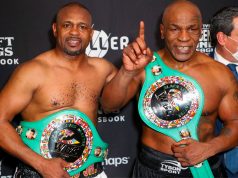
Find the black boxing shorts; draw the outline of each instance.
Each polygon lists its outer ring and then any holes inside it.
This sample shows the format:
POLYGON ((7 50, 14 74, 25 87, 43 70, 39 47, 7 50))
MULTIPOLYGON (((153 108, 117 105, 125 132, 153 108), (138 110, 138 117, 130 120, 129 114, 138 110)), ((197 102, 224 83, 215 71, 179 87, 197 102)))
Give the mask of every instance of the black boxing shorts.
MULTIPOLYGON (((175 157, 172 156, 158 151, 148 147, 144 145, 142 145, 141 150, 137 159, 134 166, 133 174, 132 178, 191 178, 193 177, 191 172, 189 168, 187 167, 182 167, 175 157)), ((218 157, 219 156, 208 159, 208 160, 215 178, 222 178, 226 177, 224 174, 224 169, 222 166, 220 158, 218 157)))
MULTIPOLYGON (((21 162, 19 162, 16 170, 14 176, 14 178, 43 178, 36 170, 29 166, 21 162)), ((101 173, 103 172, 103 167, 101 161, 90 166, 84 170, 82 171, 78 174, 73 176, 73 178, 91 178, 95 177, 101 173)))

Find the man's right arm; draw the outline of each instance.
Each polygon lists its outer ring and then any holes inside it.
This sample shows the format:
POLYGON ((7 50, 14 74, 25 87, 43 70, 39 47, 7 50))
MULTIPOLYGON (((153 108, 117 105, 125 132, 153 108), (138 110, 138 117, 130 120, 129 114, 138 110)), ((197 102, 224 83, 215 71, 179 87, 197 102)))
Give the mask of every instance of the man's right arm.
POLYGON ((129 73, 125 70, 123 66, 122 66, 115 77, 105 86, 103 90, 101 103, 104 111, 114 111, 118 109, 123 107, 137 92, 140 85, 140 81, 134 75, 129 73))
POLYGON ((135 41, 128 45, 123 51, 123 65, 120 69, 116 76, 104 87, 102 95, 102 106, 105 111, 112 111, 122 107, 136 94, 143 79, 144 67, 150 62, 152 58, 152 54, 151 50, 147 47, 144 36, 144 21, 140 21, 139 34, 135 41))
POLYGON ((58 175, 63 175, 63 177, 69 177, 67 173, 61 169, 65 166, 65 162, 61 159, 57 159, 58 161, 47 160, 41 156, 34 152, 23 143, 13 126, 12 127, 11 122, 15 115, 21 112, 30 102, 32 98, 34 93, 39 86, 39 73, 37 73, 38 66, 27 63, 23 65, 18 67, 13 74, 10 79, 0 93, 0 144, 1 148, 34 168, 38 171, 45 177, 52 177, 49 175, 47 175, 47 171, 58 172, 58 175), (62 163, 58 163, 62 161, 62 163))

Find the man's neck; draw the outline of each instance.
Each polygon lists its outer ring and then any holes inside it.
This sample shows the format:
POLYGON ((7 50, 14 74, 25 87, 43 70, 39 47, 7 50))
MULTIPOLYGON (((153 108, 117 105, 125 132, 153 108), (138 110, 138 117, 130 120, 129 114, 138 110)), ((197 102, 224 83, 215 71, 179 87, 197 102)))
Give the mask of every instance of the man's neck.
POLYGON ((196 53, 189 59, 185 61, 179 61, 174 58, 169 52, 165 51, 161 57, 165 63, 165 64, 174 69, 182 71, 183 70, 185 70, 194 64, 196 57, 196 53))
POLYGON ((79 55, 73 56, 69 55, 65 53, 60 50, 55 49, 54 52, 57 59, 60 63, 62 65, 65 67, 70 67, 68 68, 75 69, 73 68, 77 69, 80 65, 81 66, 87 63, 87 57, 85 53, 79 55))

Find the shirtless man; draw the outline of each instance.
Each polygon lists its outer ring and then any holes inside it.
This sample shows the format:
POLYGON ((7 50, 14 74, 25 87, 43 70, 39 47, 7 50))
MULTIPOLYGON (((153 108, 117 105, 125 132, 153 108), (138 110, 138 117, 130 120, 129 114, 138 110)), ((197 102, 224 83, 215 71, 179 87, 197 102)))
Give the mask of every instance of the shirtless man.
MULTIPOLYGON (((166 75, 172 75, 172 72, 184 76, 195 79, 195 83, 199 83, 204 94, 204 105, 198 118, 200 118, 197 134, 200 141, 191 138, 178 140, 178 142, 164 134, 156 131, 156 127, 151 128, 144 124, 141 138, 142 148, 135 165, 133 173, 133 177, 192 177, 191 172, 186 167, 198 164, 209 158, 209 161, 214 177, 222 177, 221 173, 220 162, 213 157, 217 154, 238 145, 238 88, 237 81, 229 70, 225 67, 204 54, 195 50, 201 36, 202 20, 199 8, 191 2, 184 0, 173 1, 173 2, 166 7, 163 14, 162 23, 160 26, 161 37, 165 42, 165 48, 156 52, 156 58, 154 62, 151 51, 147 46, 144 38, 144 23, 140 22, 139 34, 135 41, 128 45, 123 52, 123 65, 114 79, 110 81, 104 90, 103 97, 103 105, 108 111, 123 107, 138 91, 141 86, 145 87, 150 81, 157 82, 154 78, 165 75, 165 69, 168 70, 166 75), (215 121, 218 115, 224 124, 224 128, 219 136, 214 136, 214 131, 215 121), (169 166, 179 171, 173 171, 164 169, 163 164, 165 160, 170 162, 169 166), (156 71, 151 67, 153 63, 162 65, 156 66, 156 71)), ((166 87, 170 87, 170 83, 164 88, 155 90, 158 85, 150 85, 153 95, 160 99, 165 104, 158 107, 159 103, 155 108, 161 111, 160 107, 166 110, 166 101, 168 104, 168 95, 161 97, 163 91, 168 93, 166 87)), ((173 112, 167 116, 161 115, 169 120, 169 116, 178 117, 173 112)), ((140 105, 139 99, 139 109, 147 106, 147 101, 140 105)), ((153 117, 161 122, 152 111, 148 115, 153 117)), ((176 112, 181 113, 181 107, 177 105, 176 112)), ((151 93, 146 93, 149 95, 142 97, 148 97, 151 93)), ((182 99, 190 99, 188 96, 182 99)), ((171 84, 175 86, 182 86, 175 84, 171 84)), ((173 101, 180 103, 177 99, 173 101)), ((150 119, 148 116, 144 121, 150 119)), ((148 111, 151 108, 153 107, 147 107, 148 111)), ((163 80, 165 83, 169 81, 163 80)), ((174 88, 179 90, 182 88, 174 88)))
MULTIPOLYGON (((69 114, 83 112, 89 119, 94 126, 96 123, 97 111, 99 102, 99 98, 103 88, 113 77, 118 70, 110 63, 103 59, 89 57, 85 54, 85 50, 89 43, 93 34, 92 23, 92 18, 88 9, 79 3, 69 3, 58 10, 56 21, 52 26, 53 32, 56 39, 56 47, 26 62, 18 67, 13 74, 8 82, 0 93, 0 144, 2 148, 25 163, 35 169, 37 173, 23 164, 19 168, 16 175, 18 177, 37 177, 54 178, 70 177, 64 167, 69 167, 69 163, 60 158, 47 159, 40 155, 24 144, 21 138, 26 140, 26 144, 32 141, 40 140, 40 129, 45 129, 41 123, 49 115, 63 111, 67 114, 67 109, 72 109, 69 114), (17 113, 21 113, 23 120, 28 124, 36 122, 36 128, 27 128, 36 130, 36 138, 29 139, 27 140, 24 126, 17 129, 20 130, 21 139, 10 123, 17 113)), ((55 144, 75 143, 74 148, 80 149, 75 145, 80 143, 80 138, 72 138, 72 134, 80 134, 80 127, 75 123, 70 124, 74 126, 78 129, 76 130, 71 129, 63 124, 64 129, 57 134, 58 143, 55 144), (60 140, 60 133, 66 133, 71 140, 60 140)), ((93 177, 107 177, 103 171, 101 164, 95 163, 95 171, 93 177)), ((69 117, 67 121, 73 122, 69 117)), ((83 114, 79 116, 85 119, 83 114)), ((87 125, 84 119, 82 123, 87 125)), ((92 155, 94 150, 90 150, 92 155)), ((88 135, 92 133, 87 131, 88 135)), ((89 165, 91 171, 92 166, 89 165)), ((82 173, 79 177, 83 177, 82 173)), ((56 117, 61 117, 60 114, 56 117)), ((82 139, 88 139, 83 137, 82 139)))

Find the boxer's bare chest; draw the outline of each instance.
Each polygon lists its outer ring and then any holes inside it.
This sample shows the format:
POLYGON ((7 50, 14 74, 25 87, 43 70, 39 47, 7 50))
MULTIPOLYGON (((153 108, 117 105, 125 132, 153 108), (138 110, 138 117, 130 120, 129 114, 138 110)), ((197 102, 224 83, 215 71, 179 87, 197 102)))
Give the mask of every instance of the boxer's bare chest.
POLYGON ((66 73, 59 73, 51 74, 43 80, 44 81, 33 95, 32 102, 37 104, 44 110, 55 110, 59 109, 72 107, 77 108, 83 108, 90 107, 93 109, 97 108, 99 96, 103 86, 104 80, 103 76, 98 75, 92 72, 93 73, 87 72, 89 73, 81 72, 75 73, 70 73, 64 72, 66 73))

